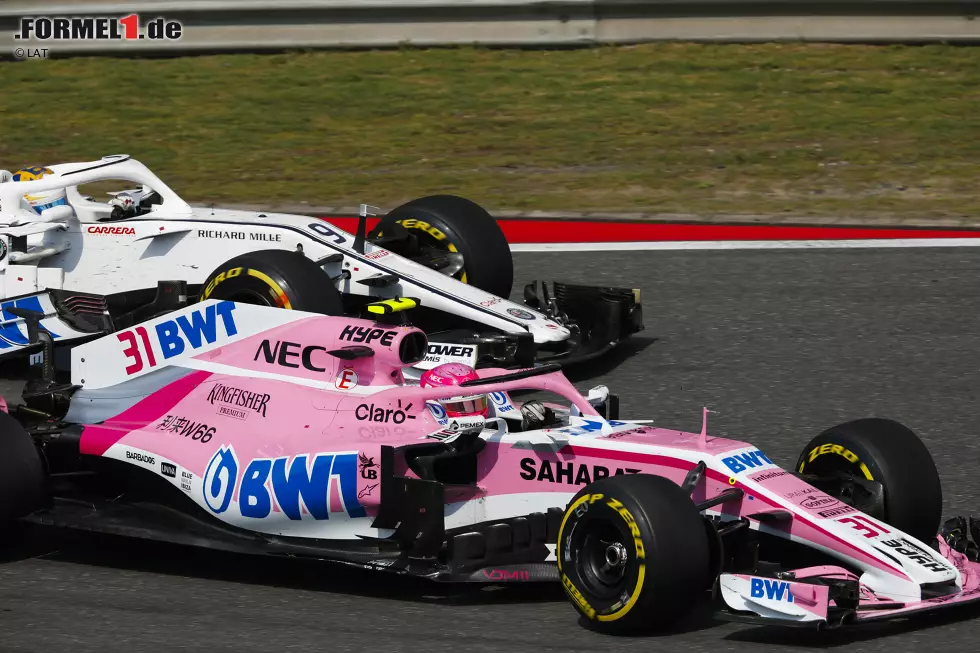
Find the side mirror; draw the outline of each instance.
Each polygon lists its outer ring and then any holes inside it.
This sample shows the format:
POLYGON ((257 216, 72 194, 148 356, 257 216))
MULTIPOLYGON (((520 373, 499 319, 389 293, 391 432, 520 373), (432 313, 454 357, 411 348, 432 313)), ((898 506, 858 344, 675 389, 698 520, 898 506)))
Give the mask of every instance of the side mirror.
POLYGON ((608 387, 603 385, 599 385, 590 389, 586 400, 594 407, 599 405, 607 401, 610 393, 608 387))
POLYGON ((588 403, 595 408, 606 420, 617 420, 619 417, 619 397, 609 392, 608 387, 602 385, 591 388, 587 397, 588 403))

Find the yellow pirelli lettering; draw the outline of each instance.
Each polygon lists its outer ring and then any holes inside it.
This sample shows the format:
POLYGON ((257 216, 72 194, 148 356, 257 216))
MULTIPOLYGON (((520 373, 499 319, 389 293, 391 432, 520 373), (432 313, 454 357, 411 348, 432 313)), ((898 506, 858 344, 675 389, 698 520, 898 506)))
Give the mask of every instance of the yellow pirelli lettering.
POLYGON ((217 286, 224 281, 228 279, 234 278, 240 275, 242 271, 243 267, 236 267, 219 273, 206 287, 202 299, 207 299, 217 286))
POLYGON ((400 220, 395 223, 400 224, 407 229, 414 229, 421 230, 432 236, 437 240, 446 240, 446 234, 434 226, 427 222, 412 218, 400 220))
POLYGON ((562 584, 567 593, 573 601, 589 619, 596 619, 596 611, 586 600, 579 590, 565 574, 562 574, 562 584))
POLYGON ((610 614, 601 614, 596 617, 598 621, 608 622, 617 620, 629 613, 639 598, 645 578, 645 564, 640 563, 638 567, 638 575, 636 584, 630 597, 626 603, 610 614))
POLYGON ((864 462, 860 460, 859 456, 842 445, 831 443, 825 443, 810 450, 807 456, 807 460, 799 466, 799 472, 802 473, 806 464, 811 463, 817 458, 823 455, 831 454, 843 457, 850 463, 858 466, 864 476, 869 480, 874 480, 870 470, 864 462))
POLYGON ((636 554, 637 559, 641 560, 645 559, 645 550, 638 525, 629 510, 620 502, 616 498, 611 498, 607 503, 608 506, 619 513, 626 523, 633 537, 636 554))

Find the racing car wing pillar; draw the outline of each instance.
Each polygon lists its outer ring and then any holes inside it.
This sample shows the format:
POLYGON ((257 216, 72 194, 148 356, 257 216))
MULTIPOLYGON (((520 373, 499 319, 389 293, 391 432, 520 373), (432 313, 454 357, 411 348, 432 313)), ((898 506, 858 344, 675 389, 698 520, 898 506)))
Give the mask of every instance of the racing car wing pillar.
POLYGON ((394 475, 394 447, 382 445, 380 460, 380 508, 371 528, 395 529, 390 539, 395 541, 413 557, 435 557, 439 552, 445 538, 444 515, 444 491, 442 483, 394 475))

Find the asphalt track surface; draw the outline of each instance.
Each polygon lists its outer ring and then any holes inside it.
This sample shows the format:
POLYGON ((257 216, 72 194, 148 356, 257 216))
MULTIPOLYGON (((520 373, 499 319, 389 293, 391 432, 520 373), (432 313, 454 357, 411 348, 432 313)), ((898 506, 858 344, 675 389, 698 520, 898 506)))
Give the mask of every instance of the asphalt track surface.
MULTIPOLYGON (((904 421, 925 439, 942 471, 948 516, 980 507, 978 456, 980 365, 980 248, 900 250, 726 251, 516 255, 517 283, 541 277, 581 282, 636 285, 642 288, 647 330, 626 350, 590 368, 570 374, 581 390, 601 381, 621 395, 624 415, 688 430, 700 429, 702 405, 711 408, 711 432, 755 441, 778 463, 791 466, 806 440, 824 428, 854 418, 877 415, 904 421)), ((760 652, 809 649, 892 652, 973 647, 980 638, 980 608, 967 608, 907 622, 823 633, 726 624, 698 614, 667 635, 612 639, 583 630, 557 586, 511 587, 499 590, 450 588, 322 566, 227 556, 172 547, 96 539, 75 540, 38 534, 9 544, 13 550, 0 565, 0 651, 156 651, 175 648, 210 651, 460 651, 639 650, 760 652)))

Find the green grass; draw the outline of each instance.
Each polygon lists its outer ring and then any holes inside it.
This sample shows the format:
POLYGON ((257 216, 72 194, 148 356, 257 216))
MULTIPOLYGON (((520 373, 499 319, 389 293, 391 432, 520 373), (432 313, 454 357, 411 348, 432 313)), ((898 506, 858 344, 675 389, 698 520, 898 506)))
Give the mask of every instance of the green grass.
POLYGON ((187 199, 230 203, 352 205, 364 201, 387 207, 425 193, 459 193, 494 208, 719 213, 766 213, 935 216, 980 214, 977 174, 980 161, 980 48, 662 44, 634 47, 532 52, 461 49, 211 56, 164 60, 90 58, 0 63, 0 167, 90 159, 118 151, 133 154, 187 199))

